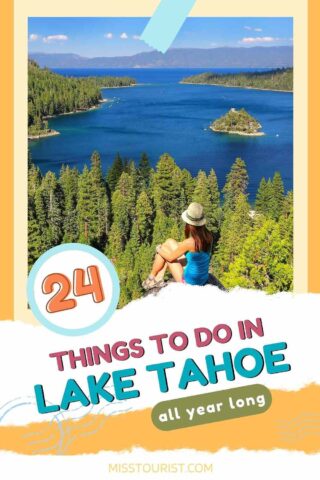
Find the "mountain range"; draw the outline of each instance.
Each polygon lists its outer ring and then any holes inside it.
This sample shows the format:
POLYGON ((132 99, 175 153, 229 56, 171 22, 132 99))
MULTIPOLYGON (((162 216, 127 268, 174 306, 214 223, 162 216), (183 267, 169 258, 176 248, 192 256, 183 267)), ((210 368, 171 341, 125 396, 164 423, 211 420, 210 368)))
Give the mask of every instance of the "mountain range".
POLYGON ((49 53, 33 52, 29 54, 29 57, 36 61, 41 67, 56 68, 168 68, 237 68, 280 68, 293 66, 293 48, 289 46, 271 47, 223 47, 207 49, 193 48, 170 49, 164 54, 157 51, 144 52, 130 56, 100 57, 90 58, 71 53, 49 53))

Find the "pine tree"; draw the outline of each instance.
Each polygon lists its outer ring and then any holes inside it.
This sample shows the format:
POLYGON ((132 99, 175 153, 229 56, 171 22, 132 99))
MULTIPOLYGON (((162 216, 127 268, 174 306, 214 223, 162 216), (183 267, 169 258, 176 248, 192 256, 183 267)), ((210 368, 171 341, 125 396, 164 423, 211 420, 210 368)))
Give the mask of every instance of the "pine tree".
POLYGON ((291 191, 289 191, 285 197, 283 202, 282 209, 280 213, 286 218, 293 217, 293 200, 294 202, 293 192, 291 191))
POLYGON ((137 196, 140 192, 139 178, 138 169, 137 169, 134 161, 132 160, 130 160, 126 169, 126 173, 128 173, 132 180, 132 183, 134 191, 134 195, 137 196))
POLYGON ((195 180, 192 176, 188 170, 184 169, 181 172, 181 187, 182 191, 181 193, 183 196, 183 208, 185 209, 192 201, 193 194, 195 187, 195 180))
POLYGON ((133 299, 140 297, 143 291, 141 278, 139 274, 139 270, 136 265, 137 264, 136 259, 139 254, 140 243, 137 225, 135 224, 132 229, 131 237, 127 244, 123 253, 121 254, 117 263, 117 269, 119 276, 121 285, 125 284, 125 290, 123 294, 120 294, 120 306, 133 299))
POLYGON ((284 190, 284 186, 281 175, 279 172, 275 172, 272 182, 273 192, 273 215, 272 217, 276 220, 278 220, 280 215, 283 208, 284 201, 285 197, 284 190))
MULTIPOLYGON (((120 236, 123 246, 128 241, 130 234, 130 229, 131 225, 130 216, 128 210, 128 205, 126 196, 122 194, 122 192, 118 189, 116 189, 112 196, 112 200, 113 222, 112 227, 117 226, 120 232, 120 236)), ((123 175, 128 175, 124 173, 123 175)), ((109 241, 111 242, 111 237, 109 241)))
POLYGON ((113 223, 111 227, 107 245, 106 246, 105 252, 111 259, 116 265, 119 258, 120 258, 121 254, 124 250, 125 245, 123 239, 122 232, 121 228, 118 223, 113 223))
MULTIPOLYGON (((32 161, 30 152, 28 152, 28 267, 31 268, 33 264, 42 253, 44 243, 41 234, 40 226, 37 218, 35 200, 38 191, 40 193, 42 178, 40 169, 33 164, 32 161)), ((46 228, 46 216, 43 221, 46 228)))
POLYGON ((265 178, 266 177, 263 177, 260 182, 256 195, 255 204, 255 210, 260 213, 265 213, 265 209, 267 200, 267 182, 265 178))
POLYGON ((62 242, 62 229, 63 221, 62 212, 64 208, 62 190, 57 181, 56 175, 52 172, 48 171, 42 181, 42 193, 45 204, 45 209, 47 220, 47 234, 50 245, 55 246, 62 242))
POLYGON ((221 229, 221 234, 218 243, 216 253, 213 258, 213 265, 219 275, 220 274, 226 272, 233 261, 240 252, 245 241, 251 230, 252 221, 249 215, 250 208, 246 196, 240 192, 236 200, 234 211, 228 210, 226 213, 221 229))
POLYGON ((78 180, 79 174, 76 168, 73 169, 68 166, 64 167, 63 165, 60 172, 59 182, 61 186, 64 198, 63 233, 64 231, 63 240, 64 243, 72 243, 77 241, 79 235, 78 228, 77 210, 76 210, 78 198, 78 180))
POLYGON ((255 207, 257 212, 262 214, 267 217, 278 221, 281 214, 285 198, 284 193, 284 187, 280 173, 276 172, 272 180, 269 178, 267 182, 264 178, 262 179, 259 186, 256 197, 255 207))
POLYGON ((220 203, 220 193, 217 178, 215 171, 211 169, 208 176, 208 184, 210 195, 211 212, 212 220, 211 231, 216 239, 217 237, 222 219, 222 211, 220 203))
POLYGON ((278 221, 280 230, 281 237, 287 240, 288 244, 290 247, 290 253, 289 258, 292 265, 293 259, 293 223, 294 219, 293 210, 293 192, 289 191, 287 195, 285 196, 282 208, 282 211, 278 221))
POLYGON ((93 233, 91 230, 91 211, 92 206, 91 197, 91 179, 90 172, 86 164, 82 173, 79 177, 78 188, 78 194, 77 215, 78 219, 79 239, 79 243, 91 244, 93 237, 93 233))
POLYGON ((36 191, 35 196, 35 218, 39 226, 41 236, 43 244, 44 245, 46 245, 47 227, 47 218, 46 207, 42 188, 38 188, 36 191))
POLYGON ((263 177, 259 185, 256 196, 255 205, 256 212, 263 215, 268 218, 274 218, 274 209, 273 186, 270 177, 267 182, 266 179, 263 177))
POLYGON ((146 153, 142 153, 138 166, 138 183, 139 193, 140 191, 148 189, 150 182, 151 167, 150 164, 149 159, 146 153))
POLYGON ((217 178, 215 171, 211 169, 208 176, 208 183, 210 194, 210 199, 213 211, 220 209, 220 195, 218 183, 217 178))
POLYGON ((100 156, 97 152, 93 152, 91 159, 91 166, 90 171, 86 165, 82 173, 79 178, 78 187, 78 202, 77 206, 79 237, 80 242, 89 244, 101 249, 104 247, 109 229, 109 224, 110 210, 105 183, 102 172, 100 156))
POLYGON ((109 228, 109 217, 110 213, 109 202, 107 196, 106 186, 103 177, 100 155, 96 151, 92 154, 91 161, 90 177, 91 189, 91 194, 90 198, 91 208, 91 224, 90 228, 92 233, 92 241, 95 246, 101 248, 105 244, 106 238, 109 228))
POLYGON ((156 209, 161 211, 166 215, 179 219, 181 206, 181 188, 177 181, 177 166, 174 161, 174 159, 167 154, 163 154, 160 158, 156 169, 156 173, 154 177, 154 191, 153 191, 156 207, 156 209))
POLYGON ((129 219, 131 225, 132 223, 135 211, 136 197, 136 192, 134 178, 133 176, 129 174, 124 172, 121 176, 118 183, 117 189, 121 194, 123 198, 123 201, 127 210, 127 215, 129 219))
POLYGON ((218 232, 220 217, 221 216, 220 209, 220 198, 216 176, 214 171, 212 169, 208 177, 206 176, 205 172, 200 170, 198 174, 196 184, 193 195, 192 200, 199 203, 203 206, 205 215, 207 220, 207 227, 214 235, 218 232))
POLYGON ((265 204, 263 208, 262 209, 264 212, 265 216, 270 217, 268 218, 274 219, 275 217, 275 203, 274 196, 273 183, 271 179, 269 178, 267 182, 266 189, 266 193, 265 204))
POLYGON ((193 202, 199 202, 203 207, 204 211, 207 221, 207 228, 211 231, 214 227, 214 218, 212 214, 211 203, 211 196, 209 188, 208 180, 205 171, 200 170, 198 174, 195 187, 192 198, 193 202))
POLYGON ((28 157, 28 196, 34 200, 34 197, 37 190, 40 186, 41 185, 42 177, 39 167, 36 167, 31 161, 31 159, 32 158, 28 157))
POLYGON ((204 211, 209 210, 210 206, 210 194, 206 173, 202 170, 200 170, 197 175, 195 187, 192 198, 192 201, 200 203, 204 208, 206 210, 204 211))
POLYGON ((36 218, 32 213, 31 215, 31 210, 29 210, 28 219, 28 269, 30 270, 35 262, 40 256, 44 252, 40 228, 36 218))
POLYGON ((237 198, 241 194, 245 196, 247 192, 248 180, 248 174, 246 168, 245 162, 241 158, 237 158, 232 166, 230 171, 227 176, 226 183, 223 189, 224 199, 224 209, 225 211, 229 209, 234 210, 237 198))
POLYGON ((110 232, 109 245, 109 250, 118 252, 119 250, 123 250, 130 237, 130 233, 135 213, 136 194, 133 183, 132 177, 127 173, 123 172, 119 180, 117 187, 112 196, 112 206, 113 224, 110 232), (120 242, 115 239, 115 227, 120 237, 120 242), (114 241, 116 245, 112 245, 114 241))
POLYGON ((152 238, 153 211, 152 205, 150 201, 146 192, 142 191, 139 196, 137 200, 136 209, 136 219, 135 224, 138 230, 139 239, 141 243, 150 243, 152 238))
POLYGON ((111 192, 112 193, 115 189, 122 173, 124 170, 124 165, 119 153, 116 156, 114 161, 107 174, 107 182, 111 192))

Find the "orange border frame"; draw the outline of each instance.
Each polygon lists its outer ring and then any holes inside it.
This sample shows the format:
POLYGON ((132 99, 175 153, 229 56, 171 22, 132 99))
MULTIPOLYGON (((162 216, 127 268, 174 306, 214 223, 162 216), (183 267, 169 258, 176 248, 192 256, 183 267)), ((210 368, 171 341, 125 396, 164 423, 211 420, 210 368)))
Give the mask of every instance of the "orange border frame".
POLYGON ((309 64, 309 79, 308 83, 309 87, 309 112, 308 117, 309 123, 308 128, 309 150, 308 198, 308 245, 309 249, 308 256, 308 292, 320 293, 320 216, 319 212, 320 200, 320 146, 318 132, 320 101, 319 81, 320 71, 320 60, 317 46, 319 41, 320 4, 318 0, 309 0, 309 30, 308 34, 309 42, 308 58, 309 64))
POLYGON ((13 189, 14 183, 13 170, 14 166, 13 157, 13 68, 14 59, 13 16, 13 0, 3 0, 0 4, 0 59, 2 68, 0 90, 0 103, 1 107, 0 122, 0 156, 1 162, 0 185, 0 213, 1 225, 0 232, 1 237, 0 260, 0 319, 14 319, 13 302, 13 293, 14 289, 13 278, 13 264, 14 260, 13 253, 13 207, 14 203, 13 196, 13 189))
MULTIPOLYGON (((0 156, 1 160, 0 193, 1 240, 0 259, 0 319, 14 319, 13 294, 14 289, 13 266, 14 262, 13 245, 14 232, 13 223, 13 190, 14 186, 13 165, 13 86, 13 64, 14 60, 13 23, 13 0, 4 0, 0 5, 0 56, 2 68, 0 95, 0 103, 2 111, 0 117, 0 156)), ((320 293, 320 217, 319 213, 320 197, 320 144, 318 140, 318 123, 317 119, 320 108, 320 93, 318 85, 320 74, 320 61, 317 50, 317 41, 319 37, 320 4, 318 0, 309 0, 309 115, 309 154, 308 219, 309 223, 308 232, 308 279, 309 291, 320 293)))

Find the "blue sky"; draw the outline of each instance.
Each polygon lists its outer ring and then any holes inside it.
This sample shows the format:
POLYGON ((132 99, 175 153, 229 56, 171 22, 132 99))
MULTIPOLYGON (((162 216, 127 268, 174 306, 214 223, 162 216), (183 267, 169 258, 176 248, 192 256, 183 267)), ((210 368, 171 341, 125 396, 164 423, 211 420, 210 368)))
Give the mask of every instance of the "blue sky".
MULTIPOLYGON (((151 50, 139 37, 148 21, 148 18, 91 18, 70 17, 66 18, 42 17, 31 17, 29 21, 28 36, 29 52, 64 53, 73 53, 88 57, 105 56, 118 56, 131 55, 141 52, 151 50)), ((293 29, 293 20, 289 18, 265 18, 244 17, 240 18, 188 18, 171 46, 175 48, 191 47, 198 48, 212 48, 222 46, 263 46, 292 45, 293 29)))

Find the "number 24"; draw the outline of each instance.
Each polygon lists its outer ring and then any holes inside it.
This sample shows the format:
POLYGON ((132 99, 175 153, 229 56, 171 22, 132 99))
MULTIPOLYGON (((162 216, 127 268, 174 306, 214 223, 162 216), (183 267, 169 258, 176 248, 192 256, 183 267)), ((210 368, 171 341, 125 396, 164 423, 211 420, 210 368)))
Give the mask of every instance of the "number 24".
MULTIPOLYGON (((76 299, 68 298, 71 290, 71 283, 68 277, 61 273, 54 273, 49 275, 43 280, 42 287, 42 292, 45 294, 51 294, 54 289, 54 285, 59 285, 59 290, 55 294, 48 302, 45 309, 50 313, 55 313, 67 310, 74 309, 77 305, 76 299)), ((105 298, 99 271, 98 267, 93 265, 87 268, 87 274, 89 279, 89 283, 85 285, 85 273, 84 269, 75 269, 73 273, 73 294, 76 296, 82 296, 91 294, 94 302, 98 303, 102 302, 105 298)))

